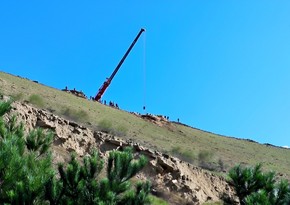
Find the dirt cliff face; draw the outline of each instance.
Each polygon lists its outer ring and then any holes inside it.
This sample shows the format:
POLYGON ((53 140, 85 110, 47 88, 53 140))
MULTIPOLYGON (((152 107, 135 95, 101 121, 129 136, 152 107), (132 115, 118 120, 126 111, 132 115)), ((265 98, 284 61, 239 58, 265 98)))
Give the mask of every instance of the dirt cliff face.
POLYGON ((231 186, 225 181, 223 177, 218 176, 168 155, 152 150, 146 148, 130 140, 125 141, 114 136, 101 132, 92 130, 76 123, 57 116, 44 110, 40 110, 27 104, 14 102, 12 112, 18 115, 21 120, 25 123, 27 131, 39 127, 52 130, 55 134, 53 145, 53 151, 54 163, 65 162, 70 158, 70 152, 76 152, 79 157, 86 155, 93 149, 98 149, 102 157, 106 157, 108 152, 115 149, 121 149, 125 146, 133 146, 136 155, 143 154, 148 158, 149 163, 137 177, 139 180, 148 179, 153 183, 152 193, 167 200, 172 204, 178 204, 186 202, 189 204, 201 204, 210 201, 220 201, 223 196, 234 198, 234 192, 231 186))

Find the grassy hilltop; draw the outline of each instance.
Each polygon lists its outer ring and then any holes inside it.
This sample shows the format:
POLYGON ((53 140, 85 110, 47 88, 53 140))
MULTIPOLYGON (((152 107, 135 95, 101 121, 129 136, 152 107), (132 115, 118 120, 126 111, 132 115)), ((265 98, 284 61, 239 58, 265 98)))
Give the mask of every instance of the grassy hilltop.
POLYGON ((236 164, 240 163, 248 165, 253 165, 262 162, 265 169, 275 171, 285 178, 290 179, 290 149, 286 149, 272 146, 259 144, 248 140, 243 140, 219 135, 193 128, 177 123, 171 123, 165 122, 160 126, 125 111, 119 110, 82 98, 73 95, 32 81, 1 72, 0 73, 0 91, 2 94, 12 96, 15 100, 26 101, 38 107, 46 109, 56 114, 73 120, 95 129, 106 130, 126 139, 132 139, 147 147, 177 156, 181 159, 217 172, 225 171, 236 164))

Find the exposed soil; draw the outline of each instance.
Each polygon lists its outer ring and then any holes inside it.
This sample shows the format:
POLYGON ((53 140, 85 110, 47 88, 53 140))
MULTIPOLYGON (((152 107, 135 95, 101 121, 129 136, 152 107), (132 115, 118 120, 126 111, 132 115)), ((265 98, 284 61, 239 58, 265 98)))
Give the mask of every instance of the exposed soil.
MULTIPOLYGON (((152 194, 157 196, 163 198, 171 204, 202 204, 205 202, 210 202, 221 201, 224 196, 229 197, 238 203, 234 193, 233 189, 226 181, 223 177, 215 175, 205 170, 182 161, 177 158, 146 148, 139 144, 131 140, 126 141, 103 132, 95 131, 71 121, 64 119, 44 110, 40 110, 27 104, 14 102, 12 112, 17 114, 25 123, 27 131, 39 127, 46 129, 50 129, 55 132, 55 136, 53 144, 53 151, 54 163, 65 162, 70 158, 70 152, 76 152, 79 157, 85 156, 93 149, 98 149, 102 157, 106 157, 109 151, 116 149, 121 149, 125 146, 133 146, 136 155, 144 154, 149 160, 148 165, 136 177, 141 180, 149 179, 152 183, 152 194)), ((163 116, 141 116, 143 118, 161 126, 165 126, 169 129, 172 125, 163 116)))

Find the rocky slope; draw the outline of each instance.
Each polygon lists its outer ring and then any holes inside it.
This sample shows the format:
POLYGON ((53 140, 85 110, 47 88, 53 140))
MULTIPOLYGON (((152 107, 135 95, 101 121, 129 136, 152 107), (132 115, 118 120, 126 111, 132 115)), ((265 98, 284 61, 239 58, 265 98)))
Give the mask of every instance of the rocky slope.
POLYGON ((211 201, 220 201, 223 196, 234 198, 234 192, 231 186, 225 181, 223 177, 218 176, 175 158, 157 151, 148 149, 130 140, 125 141, 109 134, 92 130, 76 123, 59 117, 44 110, 40 110, 24 103, 20 103, 14 102, 12 112, 18 115, 25 123, 27 131, 37 127, 53 130, 55 134, 53 145, 53 149, 54 163, 67 161, 70 156, 70 152, 76 152, 81 157, 89 153, 91 149, 97 149, 104 158, 110 150, 117 149, 121 149, 125 146, 133 146, 136 155, 143 154, 149 159, 149 163, 137 177, 140 179, 148 179, 153 183, 152 193, 167 200, 172 204, 178 204, 188 202, 188 204, 200 204, 211 201))

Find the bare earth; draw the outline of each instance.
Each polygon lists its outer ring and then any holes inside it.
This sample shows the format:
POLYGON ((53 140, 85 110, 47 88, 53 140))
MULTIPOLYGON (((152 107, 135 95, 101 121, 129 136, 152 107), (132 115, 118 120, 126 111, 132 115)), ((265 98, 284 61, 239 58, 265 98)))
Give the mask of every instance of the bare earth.
MULTIPOLYGON (((206 202, 212 202, 221 201, 223 195, 232 199, 236 199, 233 189, 226 181, 223 177, 215 175, 207 171, 180 160, 176 158, 159 152, 155 150, 148 149, 139 144, 129 140, 125 141, 109 134, 92 130, 76 123, 59 117, 44 110, 40 110, 23 103, 13 103, 13 113, 16 113, 25 123, 27 131, 37 127, 54 130, 55 134, 53 148, 54 164, 61 162, 66 162, 70 157, 70 152, 76 152, 80 158, 88 154, 93 149, 98 149, 101 156, 105 158, 110 150, 117 149, 122 149, 123 146, 133 145, 136 156, 143 154, 149 159, 149 163, 137 177, 140 180, 149 179, 152 183, 152 194, 165 199, 169 204, 202 204, 206 202)), ((165 122, 167 126, 171 125, 164 119, 155 119, 154 122, 160 123, 165 122)), ((144 120, 148 120, 147 116, 144 120)))

